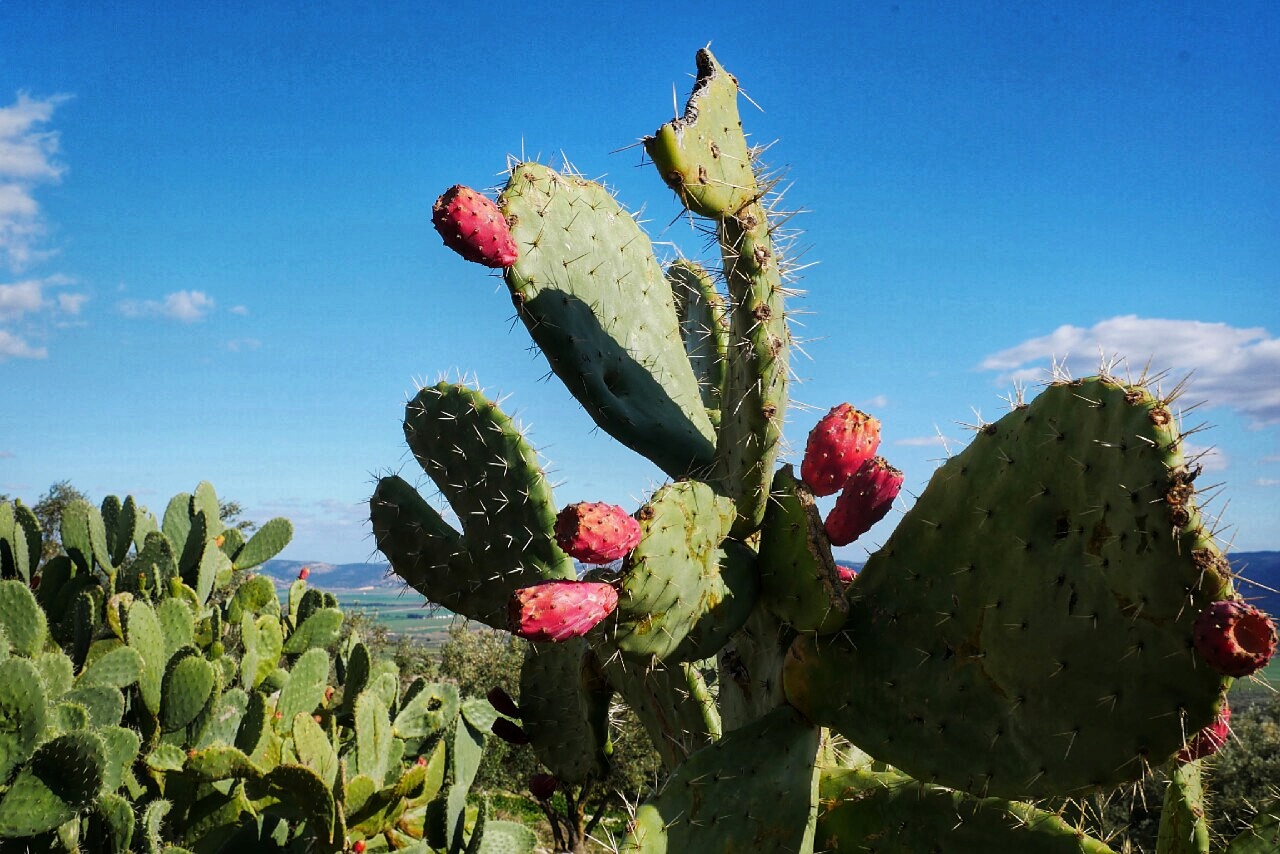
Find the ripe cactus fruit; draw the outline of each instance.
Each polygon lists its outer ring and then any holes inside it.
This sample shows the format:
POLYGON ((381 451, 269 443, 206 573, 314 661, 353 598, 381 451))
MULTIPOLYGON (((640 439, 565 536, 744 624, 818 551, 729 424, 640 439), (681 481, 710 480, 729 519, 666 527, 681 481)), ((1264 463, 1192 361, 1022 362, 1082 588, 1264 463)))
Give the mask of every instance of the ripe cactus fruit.
POLYGON ((1272 620, 1258 608, 1238 601, 1214 601, 1197 616, 1193 629, 1194 644, 1201 657, 1218 673, 1235 678, 1247 676, 1265 667, 1275 652, 1277 643, 1276 629, 1272 620))
POLYGON ((620 507, 603 503, 581 502, 565 507, 556 517, 555 534, 558 545, 573 558, 587 564, 605 564, 621 558, 635 548, 641 537, 640 524, 620 507))
POLYGON ((493 202, 478 192, 462 185, 455 185, 439 197, 433 206, 432 221, 445 244, 467 260, 493 268, 506 268, 512 266, 520 255, 505 218, 493 202))
POLYGON ((1176 756, 1177 761, 1181 763, 1193 762, 1203 757, 1213 755, 1224 746, 1230 734, 1231 709, 1225 697, 1213 723, 1196 733, 1176 756))
POLYGON ((612 585, 603 582, 550 581, 515 590, 509 604, 509 622, 513 633, 532 641, 559 642, 584 635, 616 609, 619 597, 612 585))
POLYGON ((305 580, 309 579, 310 571, 309 567, 304 566, 300 570, 298 574, 298 580, 305 580))
POLYGON ((822 418, 809 434, 801 467, 801 478, 818 497, 836 494, 863 464, 874 456, 880 441, 880 424, 878 420, 858 410, 846 402, 838 405, 822 418))
POLYGON ((837 570, 840 581, 846 586, 852 583, 856 578, 858 573, 856 569, 842 565, 838 565, 837 570))
POLYGON ((883 518, 887 514, 900 490, 903 482, 903 473, 892 466, 882 457, 877 456, 864 462, 854 474, 849 478, 825 522, 825 528, 832 546, 842 546, 850 544, 883 518))

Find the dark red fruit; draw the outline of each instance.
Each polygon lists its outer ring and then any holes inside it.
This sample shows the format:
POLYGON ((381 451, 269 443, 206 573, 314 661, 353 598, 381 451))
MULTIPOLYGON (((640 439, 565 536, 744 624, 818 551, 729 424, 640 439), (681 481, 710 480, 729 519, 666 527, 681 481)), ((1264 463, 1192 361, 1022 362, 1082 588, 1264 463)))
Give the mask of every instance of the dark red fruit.
POLYGON ((488 692, 486 696, 491 705, 500 713, 509 717, 519 718, 521 714, 517 704, 501 686, 495 686, 488 692))
POLYGON ((552 774, 540 773, 532 776, 529 781, 529 788, 531 793, 537 800, 542 801, 546 800, 552 797, 558 786, 558 781, 552 774))
POLYGON ((880 424, 878 420, 856 409, 847 403, 842 403, 831 410, 810 432, 801 466, 801 477, 816 496, 826 496, 838 492, 862 464, 874 456, 880 441, 880 424))
POLYGON ((1214 722, 1194 735, 1176 756, 1177 761, 1183 763, 1195 761, 1206 756, 1212 755, 1224 746, 1230 734, 1231 711, 1226 699, 1224 698, 1214 722))
POLYGON ((1271 619, 1257 607, 1233 600, 1212 602, 1197 618, 1193 628, 1193 637, 1196 650, 1215 672, 1237 678, 1251 675, 1266 666, 1275 652, 1277 643, 1276 628, 1271 619))
POLYGON ((825 523, 825 528, 832 546, 844 546, 853 542, 887 514, 900 490, 903 482, 903 473, 886 462, 883 457, 875 457, 866 461, 847 481, 825 523))

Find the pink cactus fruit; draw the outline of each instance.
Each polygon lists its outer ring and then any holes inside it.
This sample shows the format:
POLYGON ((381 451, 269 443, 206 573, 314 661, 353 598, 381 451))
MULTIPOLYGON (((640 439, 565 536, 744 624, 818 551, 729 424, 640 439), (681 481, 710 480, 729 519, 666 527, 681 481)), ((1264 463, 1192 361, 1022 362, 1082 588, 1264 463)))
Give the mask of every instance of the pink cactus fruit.
POLYGON ((825 528, 832 546, 843 546, 853 542, 887 514, 900 490, 903 482, 903 473, 886 462, 885 458, 877 456, 866 461, 847 481, 833 508, 825 520, 825 528))
POLYGON ((1275 652, 1277 643, 1276 627, 1270 618, 1257 607, 1233 600, 1225 600, 1212 603, 1201 612, 1193 625, 1193 639, 1196 650, 1215 672, 1237 678, 1250 675, 1265 667, 1275 652))
POLYGON ((537 800, 542 801, 550 799, 558 787, 558 782, 557 778, 550 774, 544 773, 539 773, 531 776, 529 782, 529 788, 531 793, 537 800))
POLYGON ((557 516, 554 528, 557 544, 572 557, 586 564, 606 564, 623 557, 639 543, 641 536, 640 524, 620 507, 603 503, 581 502, 564 507, 557 516))
POLYGON ((1230 734, 1231 710, 1227 701, 1224 697, 1215 720, 1193 736, 1176 756, 1176 760, 1181 763, 1192 762, 1209 755, 1213 755, 1224 746, 1230 734))
POLYGON ((310 570, 308 566, 303 566, 299 571, 297 578, 304 581, 308 579, 310 574, 310 570))
POLYGON ((518 706, 508 693, 500 686, 495 686, 486 695, 489 702, 498 712, 509 717, 518 718, 522 716, 518 706))
POLYGON ((446 245, 467 260, 493 268, 508 268, 518 260, 518 249, 507 222, 496 204, 481 193, 461 185, 455 185, 439 197, 433 207, 432 222, 446 245))
POLYGON ((614 611, 618 602, 617 592, 609 583, 599 582, 557 580, 537 584, 515 590, 508 603, 509 624, 513 633, 532 641, 557 642, 584 635, 614 611))
POLYGON ((810 432, 801 466, 801 478, 817 497, 835 494, 861 466, 875 455, 880 441, 880 421, 859 411, 846 402, 831 409, 810 432))
POLYGON ((857 570, 847 566, 841 565, 837 565, 837 570, 841 583, 846 587, 856 579, 857 575, 857 570))

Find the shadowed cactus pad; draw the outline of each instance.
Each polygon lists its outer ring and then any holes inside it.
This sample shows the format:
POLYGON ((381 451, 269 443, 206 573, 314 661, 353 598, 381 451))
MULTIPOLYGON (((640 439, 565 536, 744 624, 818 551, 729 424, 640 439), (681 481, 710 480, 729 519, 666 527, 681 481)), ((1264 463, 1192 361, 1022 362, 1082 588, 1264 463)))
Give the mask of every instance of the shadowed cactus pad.
POLYGON ((1185 485, 1186 467, 1167 405, 1144 389, 1107 378, 1052 384, 1032 403, 981 429, 969 448, 942 466, 884 548, 872 556, 848 593, 851 607, 845 631, 822 644, 798 640, 784 669, 787 697, 815 721, 835 728, 874 756, 926 781, 1004 797, 1032 797, 1121 783, 1138 777, 1179 750, 1187 737, 1212 721, 1225 681, 1197 660, 1190 641, 1197 613, 1229 588, 1225 561, 1203 528, 1185 485))

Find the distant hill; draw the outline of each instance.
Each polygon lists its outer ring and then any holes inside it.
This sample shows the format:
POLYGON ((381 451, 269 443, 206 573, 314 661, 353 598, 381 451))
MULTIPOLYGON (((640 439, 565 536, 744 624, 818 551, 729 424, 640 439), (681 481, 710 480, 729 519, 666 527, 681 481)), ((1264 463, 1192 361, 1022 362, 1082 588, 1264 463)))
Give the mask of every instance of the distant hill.
MULTIPOLYGON (((365 563, 333 564, 315 561, 271 560, 256 570, 260 573, 272 577, 278 587, 286 587, 297 577, 302 566, 310 567, 310 582, 323 589, 340 590, 354 590, 368 588, 397 589, 403 587, 403 582, 390 571, 386 563, 365 563)), ((1234 571, 1245 579, 1237 581, 1237 589, 1247 600, 1280 619, 1280 571, 1280 550, 1232 553, 1230 559, 1234 571)), ((837 561, 844 565, 861 570, 862 562, 837 561)))

